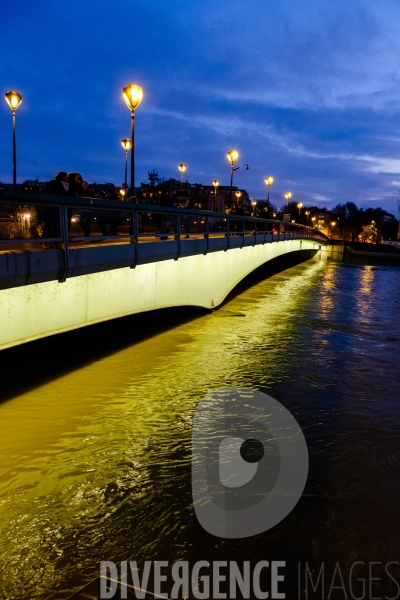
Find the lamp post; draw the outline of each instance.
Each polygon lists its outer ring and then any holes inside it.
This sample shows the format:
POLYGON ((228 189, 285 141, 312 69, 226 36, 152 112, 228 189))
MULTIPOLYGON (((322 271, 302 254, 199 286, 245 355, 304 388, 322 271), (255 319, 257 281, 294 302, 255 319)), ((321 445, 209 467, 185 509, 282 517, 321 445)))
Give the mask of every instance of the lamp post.
POLYGON ((305 214, 307 218, 307 227, 309 224, 309 218, 310 212, 311 211, 307 210, 306 209, 305 214))
POLYGON ((239 167, 234 167, 234 165, 237 161, 239 157, 239 154, 237 150, 230 150, 227 154, 228 161, 229 161, 231 166, 230 177, 230 206, 232 205, 233 199, 233 172, 237 170, 243 166, 246 166, 246 170, 250 169, 249 168, 248 164, 244 164, 237 166, 239 167))
POLYGON ((257 200, 254 199, 251 203, 253 207, 253 214, 254 218, 256 216, 256 212, 257 200))
POLYGON ((289 202, 292 196, 292 193, 290 192, 286 192, 284 196, 286 200, 287 205, 286 207, 286 211, 288 214, 288 210, 289 202))
POLYGON ((314 215, 311 219, 312 223, 313 228, 315 225, 316 218, 314 215))
POLYGON ((141 87, 135 84, 129 84, 123 88, 123 97, 127 106, 131 111, 131 140, 132 144, 131 159, 131 188, 130 192, 131 196, 131 199, 136 200, 135 195, 134 168, 134 123, 135 111, 141 102, 143 98, 143 91, 141 87))
POLYGON ((300 222, 300 213, 302 206, 303 208, 303 203, 299 202, 298 204, 297 202, 297 207, 299 211, 299 224, 300 222))
POLYGON ((187 165, 183 163, 182 163, 178 165, 178 168, 181 174, 181 195, 180 200, 182 204, 183 192, 183 181, 185 170, 186 172, 187 165))
POLYGON ((371 223, 370 228, 373 234, 372 238, 373 244, 376 236, 376 243, 378 243, 378 231, 377 229, 375 220, 372 220, 371 223))
POLYGON ((125 165, 125 169, 124 186, 125 192, 127 189, 127 176, 128 158, 128 154, 132 147, 132 140, 128 138, 124 138, 121 142, 126 155, 125 165))
POLYGON ((235 193, 235 195, 237 199, 237 205, 239 204, 240 198, 242 194, 241 191, 237 190, 235 193))
MULTIPOLYGON (((217 179, 216 179, 212 182, 214 187, 214 191, 215 205, 217 208, 217 189, 220 184, 220 181, 217 179)), ((220 212, 222 212, 221 210, 220 212)))
POLYGON ((274 180, 275 179, 271 176, 269 176, 265 178, 265 182, 267 186, 267 201, 269 204, 270 198, 270 187, 274 180))
POLYGON ((13 188, 16 189, 16 111, 22 101, 22 96, 18 92, 14 91, 10 91, 5 94, 5 98, 8 104, 12 111, 13 140, 13 188))
POLYGON ((331 228, 331 236, 333 239, 333 229, 336 224, 336 221, 332 221, 330 222, 331 228))

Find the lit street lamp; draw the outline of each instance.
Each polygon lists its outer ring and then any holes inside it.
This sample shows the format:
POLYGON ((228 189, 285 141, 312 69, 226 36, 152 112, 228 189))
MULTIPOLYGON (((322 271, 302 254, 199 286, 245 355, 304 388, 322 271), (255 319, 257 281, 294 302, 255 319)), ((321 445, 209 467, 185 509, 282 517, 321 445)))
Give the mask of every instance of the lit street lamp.
POLYGON ((256 212, 257 200, 254 199, 251 203, 253 207, 253 216, 256 216, 256 212))
POLYGON ((290 192, 286 192, 284 196, 286 200, 287 205, 286 206, 286 212, 288 213, 289 202, 292 196, 292 193, 290 192))
POLYGON ((373 220, 372 219, 370 228, 373 234, 372 240, 374 244, 375 237, 376 235, 376 243, 378 243, 378 231, 376 225, 375 220, 373 220))
POLYGON ((235 195, 237 199, 237 204, 239 204, 240 198, 242 194, 239 190, 235 192, 235 195))
MULTIPOLYGON (((214 190, 215 206, 217 209, 217 189, 220 184, 220 181, 218 179, 214 179, 216 180, 213 180, 214 190)), ((221 210, 220 212, 222 212, 221 210)), ((214 209, 214 206, 213 207, 214 209)))
POLYGON ((265 182, 267 186, 268 193, 267 194, 267 201, 269 204, 270 196, 270 187, 274 180, 275 179, 271 176, 269 176, 265 178, 265 182))
POLYGON ((303 203, 299 202, 298 204, 297 202, 297 207, 299 210, 299 223, 300 221, 300 213, 302 206, 303 208, 303 203))
POLYGON ((231 150, 227 153, 227 157, 231 165, 230 180, 230 206, 232 206, 233 196, 233 172, 237 170, 243 166, 246 166, 246 170, 250 169, 249 168, 248 164, 244 164, 237 166, 239 167, 234 167, 234 165, 237 161, 239 157, 239 154, 237 150, 231 150))
POLYGON ((308 210, 304 212, 306 213, 305 214, 307 218, 307 225, 309 225, 309 219, 310 211, 308 210))
POLYGON ((135 111, 141 102, 143 98, 143 91, 141 87, 135 84, 131 84, 123 87, 123 97, 128 107, 131 111, 131 140, 132 144, 131 159, 131 199, 136 200, 135 194, 134 171, 134 115, 135 111))
POLYGON ((336 221, 332 221, 330 222, 331 228, 331 235, 333 239, 333 229, 336 224, 336 221))
POLYGON ((132 147, 132 140, 128 138, 124 138, 121 143, 122 143, 123 150, 124 148, 126 154, 125 167, 125 168, 124 189, 127 190, 127 176, 128 158, 128 154, 132 147))
POLYGON ((5 94, 5 98, 8 104, 12 111, 13 140, 13 188, 16 189, 16 110, 22 102, 22 96, 18 92, 14 91, 10 91, 5 94))
POLYGON ((185 170, 186 172, 187 165, 183 163, 182 163, 178 165, 178 168, 181 174, 181 195, 180 200, 182 204, 183 194, 183 181, 185 170))

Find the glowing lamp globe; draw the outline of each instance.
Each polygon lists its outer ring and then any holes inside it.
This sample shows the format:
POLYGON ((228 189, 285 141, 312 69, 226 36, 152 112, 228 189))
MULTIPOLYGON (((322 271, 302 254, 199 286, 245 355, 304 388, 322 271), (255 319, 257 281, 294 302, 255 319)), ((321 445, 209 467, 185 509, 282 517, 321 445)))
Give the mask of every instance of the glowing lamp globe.
POLYGON ((8 104, 13 111, 14 111, 18 108, 22 101, 22 97, 18 92, 14 91, 10 91, 5 94, 5 98, 8 104))
POLYGON ((138 107, 141 102, 143 98, 143 91, 141 87, 135 84, 131 84, 124 87, 123 90, 123 97, 129 109, 133 112, 138 107))
POLYGON ((121 142, 123 148, 127 153, 132 147, 132 140, 128 138, 124 138, 121 142))
POLYGON ((227 157, 232 166, 234 164, 235 164, 239 157, 239 154, 237 150, 231 150, 227 153, 227 157))

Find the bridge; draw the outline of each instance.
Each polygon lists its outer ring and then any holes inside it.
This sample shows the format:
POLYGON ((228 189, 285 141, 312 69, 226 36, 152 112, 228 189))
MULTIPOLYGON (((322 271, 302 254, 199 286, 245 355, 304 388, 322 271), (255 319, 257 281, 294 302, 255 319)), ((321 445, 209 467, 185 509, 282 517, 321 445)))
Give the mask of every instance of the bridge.
POLYGON ((211 309, 220 305, 232 289, 252 271, 276 257, 295 253, 301 261, 315 256, 326 257, 330 242, 322 233, 309 227, 268 219, 142 204, 0 190, 0 350, 43 337, 130 314, 173 306, 197 306, 211 309))

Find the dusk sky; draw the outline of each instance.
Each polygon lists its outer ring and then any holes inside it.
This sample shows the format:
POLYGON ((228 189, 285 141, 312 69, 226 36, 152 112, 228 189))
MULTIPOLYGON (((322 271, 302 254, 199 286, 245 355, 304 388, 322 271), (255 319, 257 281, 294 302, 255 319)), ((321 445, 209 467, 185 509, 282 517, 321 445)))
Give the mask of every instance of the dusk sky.
POLYGON ((123 183, 124 155, 120 140, 130 136, 130 113, 122 99, 122 87, 132 82, 143 86, 144 98, 136 113, 136 184, 147 180, 148 170, 156 169, 161 177, 179 177, 177 164, 187 162, 187 180, 210 185, 215 177, 229 184, 229 166, 225 153, 235 147, 240 153, 239 161, 250 166, 235 173, 234 184, 247 190, 252 198, 266 198, 265 176, 272 175, 271 201, 280 208, 284 202, 283 193, 291 190, 294 201, 333 208, 337 203, 351 201, 363 208, 381 206, 397 216, 397 199, 400 186, 400 5, 398 0, 301 0, 258 0, 221 2, 206 0, 114 0, 68 0, 20 0, 17 5, 1 0, 2 55, 0 77, 3 98, 0 108, 0 182, 12 182, 12 141, 11 112, 3 97, 7 90, 17 90, 24 98, 17 112, 17 174, 19 184, 26 179, 50 180, 58 170, 81 172, 87 181, 123 183))

